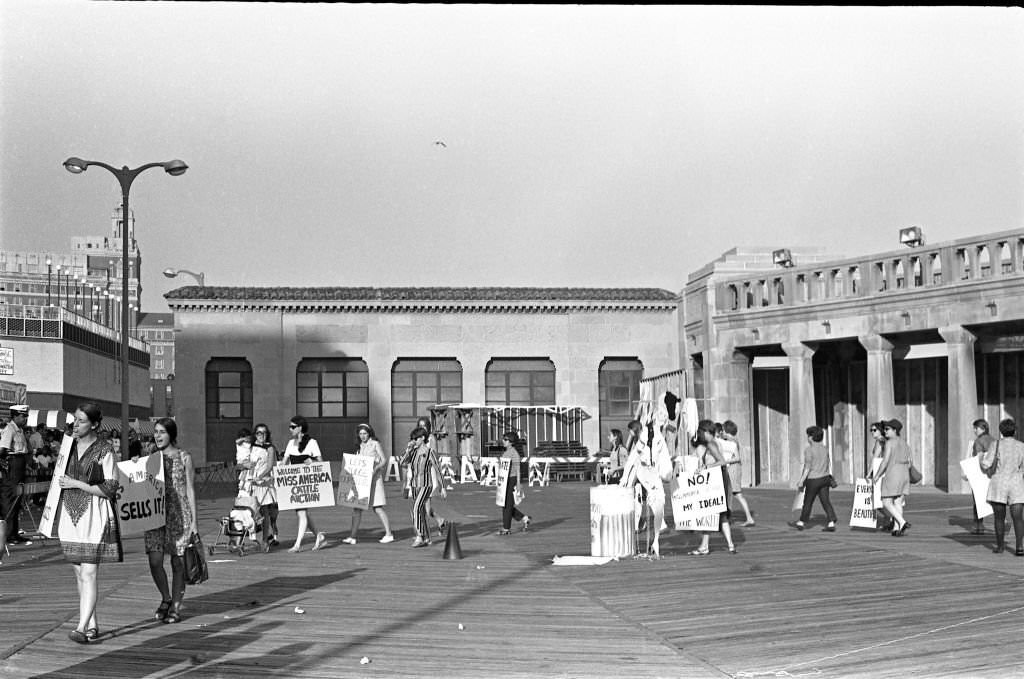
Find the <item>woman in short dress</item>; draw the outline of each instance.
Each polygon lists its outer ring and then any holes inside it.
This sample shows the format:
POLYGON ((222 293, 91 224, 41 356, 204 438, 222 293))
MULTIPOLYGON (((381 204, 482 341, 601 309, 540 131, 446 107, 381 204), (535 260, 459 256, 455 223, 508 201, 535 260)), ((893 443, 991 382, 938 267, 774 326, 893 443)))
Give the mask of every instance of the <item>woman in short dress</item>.
POLYGON ((755 525, 752 512, 747 501, 742 493, 742 460, 740 456, 739 445, 737 438, 738 428, 734 421, 726 420, 723 424, 715 423, 717 442, 721 451, 725 457, 731 490, 732 498, 738 501, 745 512, 746 520, 742 525, 746 527, 750 527, 755 525))
POLYGON ((255 439, 250 452, 250 481, 249 492, 260 506, 260 512, 263 518, 262 527, 263 547, 265 551, 278 544, 277 525, 278 508, 275 489, 273 483, 272 471, 277 461, 277 452, 271 441, 271 432, 265 423, 256 424, 254 435, 255 439))
MULTIPOLYGON (((697 448, 696 453, 700 461, 698 468, 701 471, 718 467, 724 467, 726 463, 725 459, 717 444, 715 436, 715 423, 710 420, 702 420, 698 423, 696 440, 697 448)), ((720 513, 720 530, 726 539, 729 553, 737 554, 732 538, 730 521, 731 513, 726 503, 726 510, 720 513)), ((703 531, 700 546, 689 554, 701 556, 709 554, 710 532, 703 531)), ((726 498, 730 498, 731 490, 731 485, 728 473, 723 469, 723 484, 726 498)))
MULTIPOLYGON (((291 436, 287 444, 282 463, 286 465, 293 464, 301 464, 309 461, 322 462, 322 455, 316 440, 308 436, 308 422, 303 416, 297 415, 291 418, 289 425, 291 436)), ((317 531, 307 509, 301 508, 295 510, 298 521, 297 535, 293 546, 288 551, 292 553, 300 552, 304 535, 308 527, 316 536, 312 551, 318 551, 323 545, 326 539, 326 534, 317 531)))
POLYGON ((118 489, 116 470, 117 453, 109 440, 100 440, 96 435, 103 417, 99 407, 93 403, 79 405, 75 413, 72 434, 75 440, 63 475, 59 477, 60 495, 56 513, 57 530, 64 556, 72 564, 76 577, 79 595, 79 621, 76 629, 69 633, 69 639, 84 644, 95 640, 99 634, 96 612, 98 593, 98 564, 123 561, 123 551, 113 501, 118 489))
MULTIPOLYGON (((381 544, 393 543, 394 539, 391 531, 389 519, 385 510, 386 500, 383 479, 388 463, 388 459, 373 430, 368 424, 359 424, 356 431, 360 441, 358 454, 373 458, 370 496, 368 505, 373 509, 382 522, 385 532, 384 536, 378 540, 381 544)), ((353 508, 349 536, 341 541, 346 544, 354 545, 358 542, 356 537, 362 517, 363 509, 353 508)))
POLYGON ((1007 506, 1009 506, 1016 542, 1015 556, 1024 556, 1024 444, 1015 438, 1016 428, 1014 420, 1008 418, 1001 421, 999 425, 1000 439, 981 454, 980 465, 983 471, 988 471, 995 467, 990 478, 987 500, 993 508, 996 542, 993 552, 998 553, 1004 552, 1005 526, 1007 506))
POLYGON ((909 447, 901 438, 902 423, 896 419, 881 422, 886 440, 882 462, 874 476, 881 478, 881 494, 884 511, 893 519, 892 536, 903 536, 911 524, 904 519, 903 512, 906 497, 910 491, 909 468, 911 460, 911 453, 909 447))
POLYGON ((192 534, 196 532, 196 508, 193 461, 189 453, 177 447, 177 426, 175 420, 168 418, 159 418, 154 426, 154 439, 162 458, 164 470, 165 516, 165 525, 145 532, 145 548, 148 555, 151 575, 161 597, 161 602, 155 614, 156 619, 169 623, 180 623, 182 602, 186 587, 184 555, 192 534), (170 558, 172 575, 170 588, 163 561, 168 554, 170 558))

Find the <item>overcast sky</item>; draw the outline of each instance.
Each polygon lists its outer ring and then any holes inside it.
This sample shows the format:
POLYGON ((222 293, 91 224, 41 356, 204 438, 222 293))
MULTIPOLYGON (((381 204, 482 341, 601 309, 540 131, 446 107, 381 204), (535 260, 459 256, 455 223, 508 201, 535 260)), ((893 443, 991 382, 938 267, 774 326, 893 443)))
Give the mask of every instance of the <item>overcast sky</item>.
POLYGON ((1024 210, 1024 12, 1002 8, 822 8, 451 6, 231 3, 95 3, 43 0, 0 2, 0 246, 9 250, 68 249, 71 236, 107 233, 121 194, 115 177, 97 167, 73 176, 60 166, 69 155, 128 167, 180 157, 191 169, 179 178, 152 169, 138 178, 130 191, 144 265, 144 310, 166 311, 162 293, 181 284, 159 275, 167 267, 204 271, 209 285, 542 286, 655 286, 679 291, 690 273, 734 246, 818 246, 853 256, 897 248, 898 229, 919 224, 929 243, 1021 227, 1024 210))

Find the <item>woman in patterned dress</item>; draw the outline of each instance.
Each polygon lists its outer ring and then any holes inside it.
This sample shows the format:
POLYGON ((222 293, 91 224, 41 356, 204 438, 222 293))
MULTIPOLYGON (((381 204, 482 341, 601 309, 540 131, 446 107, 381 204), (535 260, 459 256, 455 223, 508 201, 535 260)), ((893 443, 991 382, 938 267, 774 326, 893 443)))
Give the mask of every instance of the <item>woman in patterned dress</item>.
POLYGON ((196 505, 194 485, 194 470, 191 454, 177 448, 177 427, 175 421, 169 418, 160 418, 154 426, 154 438, 163 460, 165 482, 165 526, 147 531, 145 535, 145 547, 149 558, 150 572, 162 599, 154 617, 166 623, 180 623, 182 601, 185 591, 185 575, 184 552, 196 527, 196 505), (172 581, 169 587, 163 559, 170 554, 172 581))
POLYGON ((874 477, 881 478, 881 494, 884 512, 893 519, 891 536, 903 536, 911 524, 904 519, 904 508, 906 499, 910 491, 909 468, 911 460, 911 450, 901 438, 902 423, 896 419, 881 422, 886 440, 885 443, 883 460, 874 477))
MULTIPOLYGON (((363 423, 358 425, 357 432, 360 443, 357 454, 373 458, 369 505, 379 517, 386 533, 378 541, 384 545, 395 541, 390 526, 389 518, 385 510, 386 498, 383 481, 383 477, 388 464, 388 458, 378 440, 372 427, 367 424, 363 423)), ((358 508, 353 508, 351 520, 349 537, 342 540, 343 543, 353 545, 357 544, 356 536, 361 522, 363 510, 358 508)))
POLYGON ((117 494, 116 452, 109 440, 99 440, 97 433, 103 416, 97 404, 87 403, 79 406, 75 413, 72 434, 75 439, 64 473, 59 478, 60 496, 56 513, 58 535, 65 558, 73 565, 78 585, 80 614, 78 625, 69 635, 70 640, 84 644, 95 640, 99 634, 96 612, 98 593, 97 575, 100 562, 123 562, 123 552, 113 499, 117 494))

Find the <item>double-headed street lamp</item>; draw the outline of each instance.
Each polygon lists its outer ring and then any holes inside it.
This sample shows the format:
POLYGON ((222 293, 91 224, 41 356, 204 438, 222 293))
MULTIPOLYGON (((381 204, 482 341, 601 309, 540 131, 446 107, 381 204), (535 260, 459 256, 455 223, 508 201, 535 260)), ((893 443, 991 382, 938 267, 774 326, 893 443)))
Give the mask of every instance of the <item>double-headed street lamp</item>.
POLYGON ((75 157, 70 157, 62 164, 66 170, 74 174, 85 172, 89 166, 99 166, 110 172, 117 178, 122 190, 122 221, 121 226, 122 248, 121 342, 122 401, 121 406, 121 458, 127 460, 129 456, 127 429, 129 425, 129 406, 130 402, 129 379, 129 287, 128 283, 129 267, 129 194, 131 185, 135 178, 145 170, 156 167, 162 167, 169 175, 176 176, 184 174, 188 167, 183 161, 177 159, 165 162, 149 163, 130 170, 126 165, 119 169, 102 162, 85 160, 75 157))
POLYGON ((170 278, 174 278, 181 274, 186 274, 192 276, 198 283, 200 287, 205 287, 205 275, 202 271, 198 273, 183 269, 176 270, 172 268, 168 268, 163 271, 163 276, 170 278))

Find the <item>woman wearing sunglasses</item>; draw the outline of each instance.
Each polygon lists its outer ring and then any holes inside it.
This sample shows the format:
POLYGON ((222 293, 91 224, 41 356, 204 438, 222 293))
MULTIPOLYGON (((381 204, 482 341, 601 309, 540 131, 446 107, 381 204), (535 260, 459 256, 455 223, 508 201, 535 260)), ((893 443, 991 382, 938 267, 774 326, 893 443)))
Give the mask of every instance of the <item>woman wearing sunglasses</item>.
POLYGON ((271 432, 266 424, 261 423, 256 425, 254 434, 255 438, 250 454, 251 470, 250 468, 251 494, 260 505, 260 511, 263 517, 262 529, 263 533, 263 544, 266 551, 278 544, 277 518, 279 513, 275 490, 273 485, 272 472, 277 460, 277 452, 271 441, 271 432))
MULTIPOLYGON (((322 462, 322 455, 316 440, 308 436, 308 423, 304 417, 297 415, 291 418, 289 426, 290 438, 287 444, 283 459, 281 464, 301 464, 309 461, 322 462)), ((307 528, 316 535, 315 541, 312 550, 316 551, 321 548, 326 538, 325 532, 317 532, 313 522, 306 509, 295 509, 298 520, 298 528, 295 543, 288 551, 294 553, 300 551, 303 538, 307 528)))
POLYGON ((891 536, 902 536, 911 525, 904 519, 903 512, 906 497, 910 490, 909 468, 911 461, 911 450, 901 438, 902 423, 896 419, 881 422, 886 440, 884 458, 875 476, 881 478, 881 494, 884 511, 893 519, 891 536))

